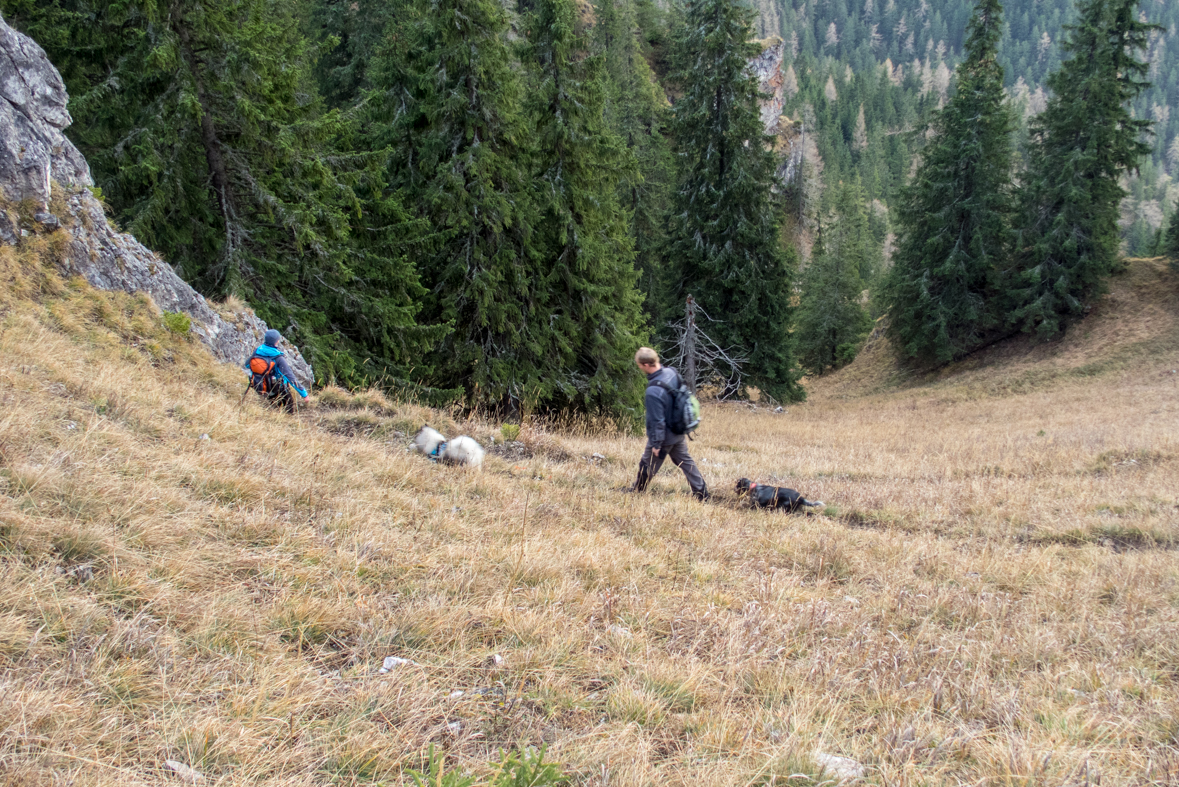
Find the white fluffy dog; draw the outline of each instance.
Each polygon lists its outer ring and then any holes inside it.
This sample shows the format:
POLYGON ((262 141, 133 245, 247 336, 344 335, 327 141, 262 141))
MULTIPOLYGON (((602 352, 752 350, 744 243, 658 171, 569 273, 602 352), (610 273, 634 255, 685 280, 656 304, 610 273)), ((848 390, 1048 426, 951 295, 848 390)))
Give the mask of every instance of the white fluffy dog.
POLYGON ((423 426, 413 441, 414 449, 432 459, 439 460, 445 463, 479 467, 483 461, 485 453, 483 449, 474 439, 467 436, 459 436, 448 441, 442 434, 427 426, 423 426))

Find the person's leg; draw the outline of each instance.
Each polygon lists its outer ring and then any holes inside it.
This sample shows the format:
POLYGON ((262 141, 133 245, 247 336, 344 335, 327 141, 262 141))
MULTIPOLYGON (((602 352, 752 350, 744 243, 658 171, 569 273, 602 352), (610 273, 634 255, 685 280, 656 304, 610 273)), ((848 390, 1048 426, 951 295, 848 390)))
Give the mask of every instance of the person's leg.
POLYGON ((633 490, 637 492, 644 491, 652 478, 657 474, 667 454, 666 449, 661 449, 657 456, 653 454, 652 448, 647 446, 640 461, 638 472, 633 490))
POLYGON ((672 462, 682 470, 694 496, 701 499, 705 499, 709 496, 705 482, 696 464, 688 452, 686 437, 682 438, 674 443, 665 447, 665 451, 672 462))
POLYGON ((275 389, 270 400, 271 404, 292 414, 294 413, 294 402, 291 393, 287 387, 284 385, 275 389))

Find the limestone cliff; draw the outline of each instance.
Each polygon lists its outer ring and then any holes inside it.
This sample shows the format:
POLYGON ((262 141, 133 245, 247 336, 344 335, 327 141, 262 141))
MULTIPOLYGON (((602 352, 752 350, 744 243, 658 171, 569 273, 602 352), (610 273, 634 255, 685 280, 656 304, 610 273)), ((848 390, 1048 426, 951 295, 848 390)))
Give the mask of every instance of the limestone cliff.
MULTIPOLYGON (((0 16, 0 193, 8 205, 22 204, 40 231, 65 232, 72 236, 65 273, 82 276, 96 288, 148 294, 162 311, 185 313, 192 321, 192 332, 223 362, 240 364, 261 340, 267 326, 251 312, 232 313, 227 320, 179 277, 169 265, 129 234, 117 232, 108 223, 102 206, 89 190, 93 183, 86 160, 62 132, 71 123, 64 82, 39 45, 11 27, 0 16)), ((29 231, 12 212, 0 210, 0 243, 18 246, 29 231)), ((301 385, 308 386, 313 372, 296 347, 285 348, 301 385)))
POLYGON ((766 96, 760 103, 761 120, 767 133, 774 133, 785 104, 786 96, 783 70, 786 48, 785 42, 780 37, 773 37, 760 42, 763 48, 761 54, 750 62, 750 68, 759 81, 760 90, 766 96))
POLYGON ((775 137, 774 144, 775 153, 781 158, 776 174, 776 178, 780 187, 788 186, 799 174, 803 152, 800 126, 782 114, 787 98, 787 81, 785 75, 787 46, 781 38, 775 36, 760 42, 762 49, 761 54, 750 62, 750 69, 758 80, 760 89, 764 96, 760 103, 761 120, 766 133, 775 137))

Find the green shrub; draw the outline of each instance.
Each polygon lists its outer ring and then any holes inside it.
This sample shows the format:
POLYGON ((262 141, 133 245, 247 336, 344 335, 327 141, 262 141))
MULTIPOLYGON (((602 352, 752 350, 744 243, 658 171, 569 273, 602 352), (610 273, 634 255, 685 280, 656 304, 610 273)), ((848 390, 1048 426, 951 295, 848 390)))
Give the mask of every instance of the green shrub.
POLYGON ((168 330, 179 335, 185 335, 189 333, 191 329, 191 320, 189 316, 185 314, 177 312, 178 313, 165 312, 163 315, 163 321, 168 330))
POLYGON ((503 424, 501 427, 501 434, 506 442, 516 441, 519 436, 521 429, 520 425, 516 424, 503 424))
MULTIPOLYGON (((544 748, 537 751, 507 752, 497 767, 493 777, 488 783, 488 787, 558 787, 569 784, 569 778, 562 773, 557 765, 543 762, 544 748)), ((444 771, 445 754, 437 752, 431 744, 427 761, 427 772, 408 771, 415 787, 470 787, 475 784, 475 779, 458 771, 444 771)))

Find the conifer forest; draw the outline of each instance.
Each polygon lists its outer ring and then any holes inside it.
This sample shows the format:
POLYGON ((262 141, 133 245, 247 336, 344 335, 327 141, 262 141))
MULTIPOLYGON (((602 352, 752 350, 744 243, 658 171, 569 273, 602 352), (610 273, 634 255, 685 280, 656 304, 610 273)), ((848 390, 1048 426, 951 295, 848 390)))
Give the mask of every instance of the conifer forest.
POLYGON ((795 401, 806 396, 801 380, 848 363, 879 319, 899 353, 918 367, 935 367, 1021 331, 1050 341, 1083 315, 1127 255, 1179 254, 1179 111, 1179 50, 1167 57, 1179 20, 1179 5, 1152 0, 828 0, 496 0, 0 0, 0 13, 44 47, 66 81, 74 123, 66 132, 86 156, 111 220, 157 251, 208 298, 238 297, 303 350, 321 383, 378 386, 434 404, 454 403, 509 415, 574 412, 630 419, 641 409, 642 378, 631 359, 643 343, 667 350, 689 294, 709 320, 703 326, 727 359, 740 359, 740 384, 722 393, 795 401), (754 63, 766 53, 778 53, 780 103, 770 108, 754 63))

